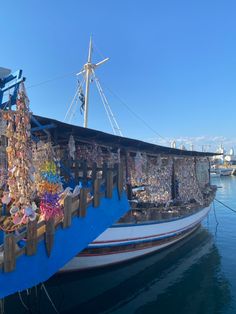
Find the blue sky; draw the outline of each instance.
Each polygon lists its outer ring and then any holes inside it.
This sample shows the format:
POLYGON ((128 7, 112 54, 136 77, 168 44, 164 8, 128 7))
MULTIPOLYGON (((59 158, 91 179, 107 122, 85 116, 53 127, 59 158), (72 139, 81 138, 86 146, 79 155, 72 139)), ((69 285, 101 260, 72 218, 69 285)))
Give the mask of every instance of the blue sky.
MULTIPOLYGON (((236 2, 228 0, 177 0, 143 0, 89 0, 85 1, 75 0, 3 1, 0 6, 0 27, 1 31, 0 56, 1 65, 15 70, 22 68, 27 79, 26 84, 32 111, 37 114, 63 120, 76 88, 76 73, 80 70, 87 57, 89 37, 93 34, 94 44, 94 62, 99 61, 104 57, 110 57, 109 61, 97 70, 97 75, 120 126, 125 136, 166 144, 165 140, 179 139, 179 143, 193 142, 197 145, 211 143, 211 149, 222 141, 227 146, 236 145, 235 127, 236 111, 235 107, 236 101, 236 2), (126 105, 139 116, 141 121, 127 109, 126 105)), ((94 84, 92 84, 91 98, 89 113, 89 127, 109 132, 112 132, 94 84)), ((82 124, 82 118, 79 113, 74 123, 82 124)))

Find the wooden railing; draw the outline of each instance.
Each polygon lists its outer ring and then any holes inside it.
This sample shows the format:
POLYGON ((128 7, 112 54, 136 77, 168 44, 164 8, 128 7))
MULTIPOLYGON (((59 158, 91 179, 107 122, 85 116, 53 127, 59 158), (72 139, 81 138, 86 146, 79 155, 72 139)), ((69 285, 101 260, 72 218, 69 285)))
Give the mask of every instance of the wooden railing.
MULTIPOLYGON (((54 241, 54 235, 58 228, 70 228, 74 216, 85 217, 88 206, 99 207, 101 197, 112 198, 113 190, 114 186, 117 186, 118 195, 121 196, 124 187, 123 184, 123 168, 121 164, 117 164, 112 168, 110 168, 105 164, 102 169, 93 166, 92 171, 92 175, 89 179, 91 180, 91 187, 82 187, 79 195, 75 197, 67 196, 64 202, 64 217, 56 221, 52 219, 48 221, 43 220, 41 221, 35 221, 29 222, 25 228, 17 235, 14 233, 6 233, 4 237, 4 242, 0 247, 0 269, 2 269, 6 272, 10 272, 14 270, 16 266, 16 261, 17 257, 23 254, 30 256, 36 254, 38 242, 44 239, 48 256, 50 256, 54 241), (88 193, 92 193, 93 197, 88 201, 88 193), (19 241, 24 241, 23 247, 18 246, 19 241), (102 172, 101 178, 97 178, 98 171, 102 172), (103 185, 103 192, 100 190, 103 185)), ((85 163, 83 170, 83 184, 86 185, 88 178, 87 174, 89 170, 85 163)))

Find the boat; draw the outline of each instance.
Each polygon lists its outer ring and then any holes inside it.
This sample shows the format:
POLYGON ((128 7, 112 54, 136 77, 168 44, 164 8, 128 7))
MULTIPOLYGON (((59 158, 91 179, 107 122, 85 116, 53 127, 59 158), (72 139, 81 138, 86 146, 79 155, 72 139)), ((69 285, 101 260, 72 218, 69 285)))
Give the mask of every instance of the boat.
MULTIPOLYGON (((121 143, 125 141, 124 137, 114 138, 114 143, 109 143, 112 148, 118 143, 121 150, 119 158, 123 159, 126 169, 126 186, 131 210, 115 224, 108 228, 83 251, 62 268, 61 272, 89 269, 107 266, 137 258, 163 249, 185 238, 195 231, 209 212, 217 188, 210 183, 210 157, 215 154, 201 152, 181 150, 144 143, 132 141, 125 150, 121 143)), ((87 127, 88 97, 90 75, 96 80, 95 71, 96 65, 92 65, 92 43, 90 39, 88 60, 80 73, 84 74, 86 81, 84 127, 87 127)))
POLYGON ((169 246, 185 238, 198 228, 201 222, 210 210, 210 205, 215 195, 216 187, 211 185, 209 173, 209 158, 215 154, 204 152, 190 151, 171 148, 123 137, 98 80, 94 70, 108 59, 92 64, 92 42, 90 41, 88 61, 81 72, 85 78, 86 91, 85 96, 79 83, 75 98, 81 100, 81 108, 84 112, 84 126, 82 127, 48 118, 31 114, 23 82, 22 69, 12 74, 8 70, 0 71, 0 115, 1 145, 0 172, 0 286, 0 298, 32 287, 46 280, 61 269, 74 270, 109 265, 145 255, 169 246), (88 94, 91 75, 95 81, 112 125, 114 135, 88 128, 88 94), (73 259, 83 249, 82 255, 73 259), (76 262, 73 266, 68 266, 68 263, 76 262), (85 258, 82 264, 80 258, 85 258))
POLYGON ((228 176, 232 175, 232 173, 233 169, 231 168, 220 168, 218 169, 220 176, 228 176))
MULTIPOLYGON (((40 123, 41 119, 31 114, 27 95, 23 82, 22 70, 13 73, 9 70, 0 68, 0 288, 0 300, 8 295, 28 289, 42 283, 53 275, 108 227, 115 222, 129 210, 127 195, 123 188, 123 174, 118 163, 108 169, 103 161, 99 167, 87 168, 85 159, 81 160, 79 165, 75 150, 75 144, 72 133, 76 138, 81 130, 69 125, 47 119, 48 124, 40 123), (80 186, 75 183, 82 182, 80 186)), ((94 131, 92 136, 99 135, 94 131)), ((89 132, 85 129, 88 137, 89 132)), ((106 155, 107 150, 103 149, 106 155)))
POLYGON ((213 167, 211 167, 210 173, 212 177, 225 176, 229 176, 233 174, 233 170, 235 170, 231 167, 227 166, 221 166, 217 165, 213 167))

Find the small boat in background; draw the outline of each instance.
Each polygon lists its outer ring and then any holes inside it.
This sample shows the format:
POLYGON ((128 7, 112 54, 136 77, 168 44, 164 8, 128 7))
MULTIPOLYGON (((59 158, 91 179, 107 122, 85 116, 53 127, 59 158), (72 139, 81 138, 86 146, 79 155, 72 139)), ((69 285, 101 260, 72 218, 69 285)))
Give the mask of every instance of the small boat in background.
POLYGON ((233 170, 234 170, 233 168, 219 167, 217 168, 211 169, 210 174, 213 177, 225 176, 229 176, 233 174, 233 170))

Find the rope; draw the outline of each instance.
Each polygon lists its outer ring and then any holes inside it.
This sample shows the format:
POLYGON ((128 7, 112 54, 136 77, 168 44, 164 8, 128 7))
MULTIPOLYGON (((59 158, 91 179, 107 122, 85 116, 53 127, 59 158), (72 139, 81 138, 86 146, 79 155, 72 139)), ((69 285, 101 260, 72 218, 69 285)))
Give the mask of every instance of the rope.
POLYGON ((130 113, 131 113, 139 120, 150 130, 156 135, 160 138, 162 139, 169 144, 170 144, 168 140, 161 135, 154 129, 142 118, 134 111, 130 108, 124 100, 123 100, 114 92, 107 86, 106 87, 115 98, 119 100, 118 101, 126 107, 130 113))
POLYGON ((74 96, 68 109, 64 118, 64 122, 66 122, 70 123, 74 117, 76 112, 77 104, 79 99, 79 95, 81 91, 85 81, 85 79, 84 78, 81 84, 78 80, 78 84, 75 95, 74 96))
POLYGON ((63 78, 71 76, 76 74, 78 72, 72 72, 59 76, 43 81, 40 82, 29 86, 27 86, 27 90, 28 89, 42 85, 48 83, 52 82, 56 80, 63 79, 63 78))
POLYGON ((95 80, 96 85, 101 98, 103 104, 109 120, 111 126, 114 134, 115 135, 123 136, 119 126, 110 107, 108 102, 106 98, 104 93, 103 92, 101 85, 96 75, 95 74, 94 70, 92 70, 93 76, 95 80))
POLYGON ((60 313, 59 312, 56 307, 51 298, 50 299, 50 295, 49 295, 47 290, 46 289, 45 285, 42 283, 41 288, 42 289, 43 288, 45 292, 46 295, 51 303, 52 306, 56 313, 60 313))
POLYGON ((5 303, 5 301, 6 300, 2 299, 0 301, 0 314, 4 314, 5 312, 5 305, 4 307, 5 303))
POLYGON ((18 292, 19 298, 23 307, 29 312, 30 311, 26 304, 25 304, 23 300, 20 292, 18 292))
POLYGON ((213 209, 214 215, 217 225, 219 224, 216 214, 215 206, 215 202, 213 202, 213 209))
POLYGON ((225 207, 229 209, 233 212, 236 213, 236 210, 232 208, 224 203, 220 201, 215 198, 215 202, 216 201, 225 207))

